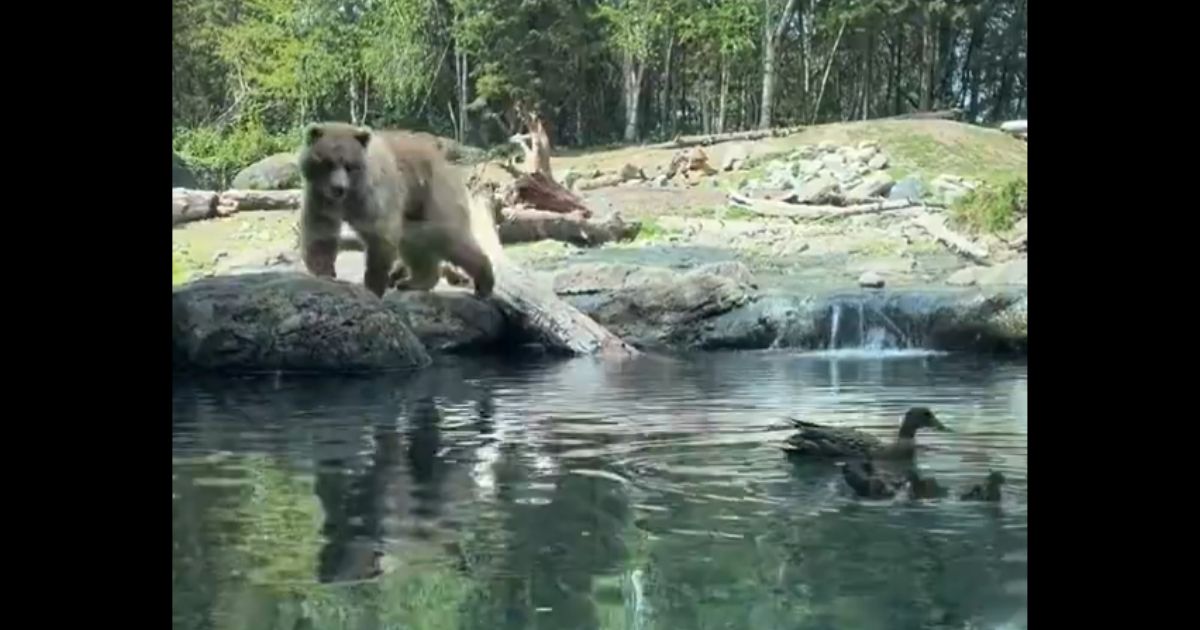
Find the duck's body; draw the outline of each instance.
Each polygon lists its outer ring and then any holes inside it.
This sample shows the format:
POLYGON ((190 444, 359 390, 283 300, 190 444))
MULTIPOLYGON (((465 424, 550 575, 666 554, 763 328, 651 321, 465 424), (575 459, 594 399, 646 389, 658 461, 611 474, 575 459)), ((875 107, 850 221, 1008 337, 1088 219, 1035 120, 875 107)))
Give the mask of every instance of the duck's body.
POLYGON ((875 468, 871 460, 860 460, 842 465, 843 478, 858 497, 869 499, 886 499, 893 498, 904 485, 904 479, 886 473, 875 468))
POLYGON ((940 485, 933 477, 921 477, 916 470, 912 468, 907 475, 908 491, 909 498, 916 500, 941 498, 948 494, 948 490, 940 485))
POLYGON ((916 448, 915 435, 918 429, 928 427, 943 431, 947 430, 928 408, 914 407, 905 414, 896 441, 886 444, 876 437, 855 429, 823 426, 815 423, 793 419, 792 423, 797 431, 780 447, 791 456, 818 457, 854 457, 874 459, 907 459, 913 456, 916 448))
POLYGON ((974 501, 997 502, 1001 501, 1001 487, 1006 481, 1004 475, 997 471, 991 471, 984 484, 976 484, 960 496, 960 499, 966 501, 974 501))

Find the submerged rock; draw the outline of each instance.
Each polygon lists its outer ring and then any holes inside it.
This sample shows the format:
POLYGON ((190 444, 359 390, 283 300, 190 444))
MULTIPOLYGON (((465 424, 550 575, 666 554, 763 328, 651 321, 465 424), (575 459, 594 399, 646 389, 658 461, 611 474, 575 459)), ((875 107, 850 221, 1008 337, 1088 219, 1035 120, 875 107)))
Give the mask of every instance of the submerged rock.
POLYGON ((882 275, 875 271, 868 270, 862 273, 857 280, 860 287, 869 288, 883 288, 885 284, 885 281, 882 275))
POLYGON ((181 368, 216 370, 266 370, 336 371, 423 367, 431 362, 427 351, 402 316, 360 285, 322 279, 295 272, 271 272, 208 278, 189 283, 174 290, 172 307, 174 364, 181 368))

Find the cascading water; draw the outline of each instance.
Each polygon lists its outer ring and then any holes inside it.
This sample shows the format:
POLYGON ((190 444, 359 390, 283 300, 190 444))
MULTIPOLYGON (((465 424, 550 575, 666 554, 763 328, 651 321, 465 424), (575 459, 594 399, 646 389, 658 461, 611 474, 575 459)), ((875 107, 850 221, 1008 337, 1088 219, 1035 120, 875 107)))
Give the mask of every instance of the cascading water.
POLYGON ((881 304, 869 297, 844 297, 832 301, 829 305, 827 344, 824 349, 806 354, 840 357, 852 357, 921 356, 943 353, 921 348, 913 337, 893 317, 888 315, 881 304))

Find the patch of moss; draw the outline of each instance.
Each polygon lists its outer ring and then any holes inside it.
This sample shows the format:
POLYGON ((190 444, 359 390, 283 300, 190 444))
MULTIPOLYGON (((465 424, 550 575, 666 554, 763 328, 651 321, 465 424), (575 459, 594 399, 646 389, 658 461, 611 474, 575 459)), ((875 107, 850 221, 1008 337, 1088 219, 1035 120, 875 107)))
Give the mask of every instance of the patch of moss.
POLYGON ((177 247, 172 251, 172 280, 173 286, 178 286, 203 275, 207 273, 208 266, 195 258, 187 248, 177 247))
POLYGON ((642 220, 642 227, 634 241, 662 241, 667 239, 672 236, 683 234, 680 230, 668 228, 661 225, 654 217, 647 217, 642 220))
POLYGON ((986 183, 956 201, 950 208, 952 218, 956 224, 974 232, 998 233, 1012 228, 1021 214, 1027 211, 1027 180, 1023 177, 1014 177, 999 183, 986 183))

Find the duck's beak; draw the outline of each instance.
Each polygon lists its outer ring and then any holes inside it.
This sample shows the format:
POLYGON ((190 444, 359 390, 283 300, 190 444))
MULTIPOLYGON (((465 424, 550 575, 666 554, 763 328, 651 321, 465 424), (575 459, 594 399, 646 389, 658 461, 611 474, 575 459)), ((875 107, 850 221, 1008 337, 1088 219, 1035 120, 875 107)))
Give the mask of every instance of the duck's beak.
POLYGON ((933 428, 936 430, 942 432, 954 432, 935 417, 932 418, 933 428))

